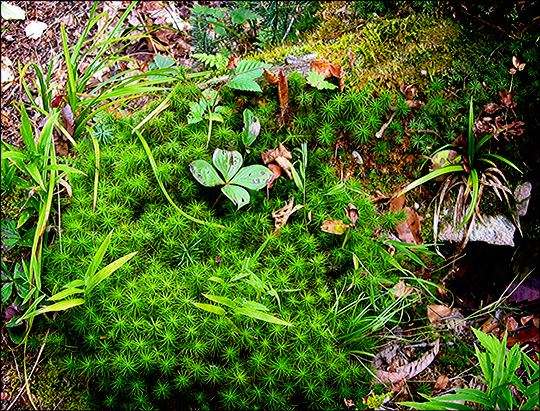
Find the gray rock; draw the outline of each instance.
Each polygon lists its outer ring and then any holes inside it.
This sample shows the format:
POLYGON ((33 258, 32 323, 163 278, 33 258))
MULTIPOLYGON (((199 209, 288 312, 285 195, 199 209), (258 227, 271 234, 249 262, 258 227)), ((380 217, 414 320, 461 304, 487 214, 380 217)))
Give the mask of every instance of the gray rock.
POLYGON ((518 217, 525 216, 527 212, 532 189, 532 184, 528 181, 517 186, 514 191, 514 195, 516 206, 516 213, 518 217))
MULTIPOLYGON (((476 218, 471 225, 469 232, 469 236, 468 241, 481 241, 495 245, 499 245, 514 246, 514 235, 516 228, 512 222, 502 215, 494 216, 482 216, 485 226, 476 218)), ((443 241, 447 241, 459 243, 463 240, 464 232, 464 227, 456 232, 454 225, 448 222, 441 222, 439 234, 439 239, 443 241)), ((446 215, 450 214, 448 209, 446 215)))

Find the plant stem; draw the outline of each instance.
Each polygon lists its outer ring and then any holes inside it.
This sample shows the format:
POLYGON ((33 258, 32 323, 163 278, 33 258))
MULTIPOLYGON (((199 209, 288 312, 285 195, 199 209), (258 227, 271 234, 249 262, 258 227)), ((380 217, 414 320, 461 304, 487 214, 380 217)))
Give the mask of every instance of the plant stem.
POLYGON ((212 127, 212 111, 210 111, 209 116, 209 122, 208 135, 207 139, 206 148, 208 148, 209 142, 211 137, 212 127))

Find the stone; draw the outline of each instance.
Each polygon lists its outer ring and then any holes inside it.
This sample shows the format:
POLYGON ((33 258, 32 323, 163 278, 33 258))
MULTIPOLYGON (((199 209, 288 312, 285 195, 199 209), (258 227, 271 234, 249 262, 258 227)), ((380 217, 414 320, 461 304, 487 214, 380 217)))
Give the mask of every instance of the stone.
POLYGON ((531 196, 532 186, 531 182, 526 182, 517 186, 514 191, 514 195, 516 206, 516 214, 519 218, 525 216, 528 210, 529 201, 531 196))
MULTIPOLYGON (((494 216, 482 216, 485 225, 476 218, 471 225, 469 232, 469 236, 468 241, 482 241, 490 244, 497 245, 514 246, 514 235, 516 228, 513 223, 504 216, 500 215, 494 216)), ((447 241, 459 243, 463 240, 464 228, 456 231, 452 224, 445 222, 441 222, 440 226, 439 237, 440 241, 447 241)), ((445 210, 447 216, 450 215, 450 210, 445 210)))

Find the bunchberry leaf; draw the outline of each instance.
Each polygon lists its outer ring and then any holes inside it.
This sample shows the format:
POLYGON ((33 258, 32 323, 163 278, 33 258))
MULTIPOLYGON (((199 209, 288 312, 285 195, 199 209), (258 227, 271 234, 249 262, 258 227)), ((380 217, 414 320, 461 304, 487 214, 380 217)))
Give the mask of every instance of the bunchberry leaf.
POLYGON ((217 186, 215 185, 225 184, 225 183, 218 174, 214 167, 205 161, 203 160, 196 160, 190 164, 190 170, 195 179, 204 186, 208 187, 217 186))
POLYGON ((249 203, 250 199, 250 195, 244 188, 234 185, 229 184, 222 187, 222 191, 234 204, 238 206, 238 209, 249 203))
POLYGON ((272 178, 273 172, 267 168, 261 165, 252 165, 243 168, 230 180, 231 184, 237 184, 250 189, 255 190, 259 190, 267 185, 268 181, 272 178))
POLYGON ((242 167, 243 161, 241 154, 237 151, 228 151, 217 148, 214 152, 212 160, 214 165, 222 174, 226 182, 230 181, 234 177, 238 171, 242 167))

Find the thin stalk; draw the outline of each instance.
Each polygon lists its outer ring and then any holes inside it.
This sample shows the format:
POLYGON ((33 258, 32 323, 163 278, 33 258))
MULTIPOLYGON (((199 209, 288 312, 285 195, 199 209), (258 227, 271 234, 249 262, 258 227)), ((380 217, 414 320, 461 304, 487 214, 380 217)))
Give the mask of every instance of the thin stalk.
POLYGON ((209 110, 209 122, 208 135, 207 139, 206 148, 208 148, 209 142, 211 137, 212 127, 213 122, 212 119, 212 112, 213 111, 209 110))

